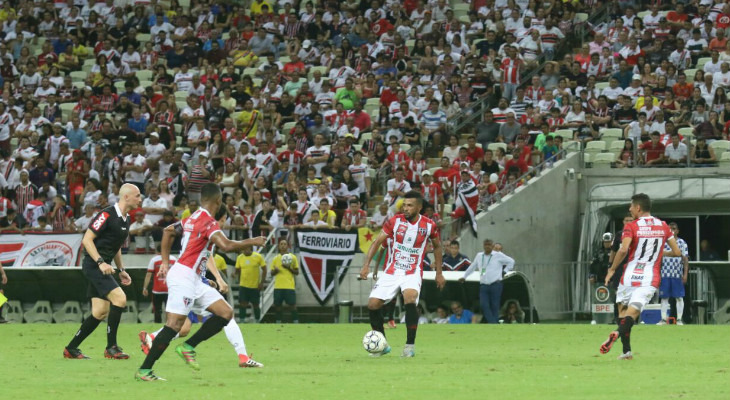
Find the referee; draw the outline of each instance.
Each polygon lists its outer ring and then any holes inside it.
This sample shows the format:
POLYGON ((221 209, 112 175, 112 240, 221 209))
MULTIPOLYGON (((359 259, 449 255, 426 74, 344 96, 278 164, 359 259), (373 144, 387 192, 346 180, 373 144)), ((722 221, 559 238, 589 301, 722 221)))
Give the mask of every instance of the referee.
POLYGON ((142 197, 139 190, 134 184, 124 184, 119 191, 120 200, 115 205, 105 208, 92 219, 82 241, 86 254, 82 264, 82 272, 89 282, 87 295, 91 298, 91 314, 82 324, 80 328, 66 347, 63 354, 66 359, 88 359, 78 347, 96 328, 102 320, 108 317, 107 343, 103 357, 113 359, 126 359, 130 357, 117 345, 116 336, 122 313, 126 305, 126 295, 112 275, 115 271, 111 264, 112 259, 119 270, 119 277, 122 285, 129 286, 132 280, 122 265, 121 247, 128 237, 130 222, 128 213, 139 206, 142 197))

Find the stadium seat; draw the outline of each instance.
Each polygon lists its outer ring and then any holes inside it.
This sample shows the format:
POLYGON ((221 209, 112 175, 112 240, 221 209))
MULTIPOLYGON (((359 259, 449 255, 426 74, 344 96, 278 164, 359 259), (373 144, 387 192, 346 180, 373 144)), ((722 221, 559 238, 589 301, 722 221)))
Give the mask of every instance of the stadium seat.
POLYGON ((72 85, 78 89, 82 89, 86 87, 86 83, 82 81, 76 81, 72 82, 72 85))
POLYGON ((591 154, 592 158, 596 154, 603 153, 606 149, 606 144, 608 143, 601 141, 591 141, 586 143, 586 146, 584 150, 585 153, 591 154))
POLYGON ((282 132, 283 134, 287 134, 296 126, 296 122, 286 122, 288 123, 284 123, 282 127, 282 132))
POLYGON ((375 114, 379 111, 379 103, 377 104, 366 104, 364 107, 364 111, 371 116, 371 120, 375 114))
POLYGON ((121 321, 127 323, 138 323, 138 310, 136 301, 128 300, 125 309, 124 313, 122 314, 121 321))
POLYGON ((506 143, 498 142, 493 142, 495 143, 490 143, 487 148, 488 150, 492 150, 493 152, 497 150, 497 148, 502 148, 502 150, 506 152, 507 148, 507 144, 506 143))
POLYGON ((623 138, 624 134, 623 130, 619 128, 603 128, 598 131, 601 135, 601 139, 604 140, 608 141, 609 139, 614 138, 618 139, 623 138))
POLYGON ((591 154, 584 153, 583 155, 584 167, 589 167, 591 162, 591 154))
MULTIPOLYGON (((712 60, 711 57, 703 57, 698 59, 696 65, 696 69, 703 69, 704 65, 712 60)), ((694 78, 694 73, 693 76, 694 78)))
POLYGON ((53 313, 53 318, 54 322, 59 323, 78 323, 82 322, 83 317, 80 303, 76 301, 68 301, 64 303, 61 309, 53 313))
POLYGON ((729 151, 730 151, 730 141, 726 140, 717 140, 715 141, 709 145, 715 152, 716 157, 720 157, 722 153, 729 151))
POLYGON ((140 70, 135 72, 135 76, 141 81, 150 81, 153 77, 153 71, 149 70, 140 70))
POLYGON ((59 106, 61 110, 62 116, 62 120, 66 122, 70 121, 70 119, 76 104, 72 103, 61 103, 59 106))
POLYGON ((401 144, 400 147, 402 151, 407 152, 411 149, 411 145, 409 144, 401 144))
POLYGON ((595 85, 596 89, 602 90, 609 87, 611 85, 607 82, 597 82, 595 85))
POLYGON ((591 159, 592 167, 598 169, 604 169, 611 168, 612 164, 616 159, 614 153, 598 153, 594 155, 591 155, 591 159))
POLYGON ((263 80, 260 78, 253 78, 252 80, 254 87, 261 87, 263 80))
POLYGON ((609 152, 612 153, 618 158, 618 157, 623 149, 624 145, 625 144, 623 140, 617 140, 612 142, 611 142, 608 149, 609 152))
POLYGON ((126 91, 125 88, 126 81, 118 81, 114 83, 114 87, 117 89, 117 93, 121 93, 120 94, 126 91))
POLYGON ((725 169, 730 168, 730 152, 724 152, 719 158, 718 166, 725 169))
POLYGON ((651 11, 641 11, 636 14, 639 19, 643 20, 645 16, 650 15, 651 13, 651 11))
POLYGON ((151 34, 143 33, 139 33, 136 35, 136 39, 143 45, 151 40, 151 34))
POLYGON ((374 179, 376 175, 377 171, 376 169, 372 168, 368 168, 367 170, 368 176, 372 179, 374 179))
POLYGON ((143 310, 139 312, 138 316, 139 322, 144 323, 150 323, 154 322, 153 304, 149 303, 148 307, 147 307, 143 310))
POLYGON ((176 135, 180 135, 181 134, 183 129, 183 125, 181 124, 174 124, 174 128, 176 135))
POLYGON ((380 99, 377 97, 372 97, 374 98, 369 98, 367 99, 365 104, 368 105, 380 105, 380 99))
POLYGON ((278 61, 282 63, 282 65, 287 63, 291 61, 291 58, 288 56, 280 56, 278 61))
POLYGON ((248 75, 252 78, 255 77, 255 73, 259 70, 258 69, 254 67, 248 67, 243 69, 243 76, 248 75))
POLYGON ((69 75, 72 79, 74 81, 83 81, 87 78, 88 73, 84 71, 72 71, 69 75))
POLYGON ((450 214, 453 210, 453 205, 451 204, 445 204, 444 207, 444 214, 446 215, 450 214))
POLYGON ((189 94, 187 91, 175 91, 174 94, 176 100, 185 100, 188 98, 189 94))
POLYGON ((562 148, 569 152, 569 153, 576 152, 580 151, 582 147, 580 141, 569 140, 564 142, 562 148))
POLYGON ((178 100, 176 101, 175 102, 176 106, 180 111, 187 107, 187 102, 184 100, 178 100))
POLYGON ((17 300, 9 300, 4 308, 5 314, 3 318, 8 321, 18 323, 23 323, 23 312, 21 302, 17 300))
POLYGON ((308 79, 313 79, 313 74, 315 71, 319 71, 323 77, 327 76, 328 72, 327 71, 328 67, 326 66, 314 66, 313 68, 312 66, 308 72, 308 79))
POLYGON ((52 310, 50 302, 41 300, 36 302, 32 309, 24 313, 24 318, 26 322, 31 323, 50 323, 53 321, 52 314, 52 310))
POLYGON ((574 136, 574 134, 573 130, 569 129, 559 129, 554 132, 555 135, 563 137, 564 141, 568 141, 573 140, 574 136))
POLYGON ((360 136, 360 141, 361 143, 365 141, 365 140, 369 140, 372 139, 372 133, 370 132, 365 132, 367 133, 362 133, 360 136))
POLYGON ((589 16, 588 15, 587 13, 576 13, 575 16, 574 21, 577 23, 581 23, 587 21, 589 16))
POLYGON ((694 81, 694 77, 696 73, 697 69, 686 69, 684 72, 686 76, 686 82, 691 83, 695 82, 694 81))
POLYGON ((433 167, 428 169, 431 174, 435 173, 437 170, 441 168, 442 167, 433 167))
POLYGON ((405 44, 409 50, 409 52, 413 52, 412 51, 415 45, 415 39, 410 39, 405 41, 405 44))

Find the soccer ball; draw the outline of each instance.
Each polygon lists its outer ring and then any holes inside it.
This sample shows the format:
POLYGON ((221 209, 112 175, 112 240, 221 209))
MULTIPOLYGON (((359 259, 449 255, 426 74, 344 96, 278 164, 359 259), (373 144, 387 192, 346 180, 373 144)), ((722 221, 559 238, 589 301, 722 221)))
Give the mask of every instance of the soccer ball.
POLYGON ((385 337, 380 331, 371 330, 364 335, 363 340, 363 345, 364 349, 370 353, 376 353, 381 352, 387 347, 387 342, 385 337))
POLYGON ((284 254, 281 259, 282 266, 287 267, 291 266, 293 262, 293 256, 289 253, 285 254, 284 254))

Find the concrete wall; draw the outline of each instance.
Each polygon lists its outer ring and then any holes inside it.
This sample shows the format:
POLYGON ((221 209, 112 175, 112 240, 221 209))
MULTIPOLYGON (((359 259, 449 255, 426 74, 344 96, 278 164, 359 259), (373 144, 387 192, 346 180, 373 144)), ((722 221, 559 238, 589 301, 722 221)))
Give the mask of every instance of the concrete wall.
POLYGON ((527 185, 517 189, 514 194, 504 198, 502 202, 493 206, 478 216, 478 238, 468 234, 462 235, 461 244, 462 251, 471 258, 482 249, 482 239, 489 238, 504 245, 505 253, 516 260, 517 268, 527 274, 535 292, 535 303, 541 318, 555 318, 560 316, 559 312, 566 310, 570 297, 569 278, 571 269, 567 263, 575 260, 578 249, 582 208, 579 207, 581 195, 579 181, 566 179, 566 171, 571 168, 579 172, 579 154, 573 153, 565 160, 556 163, 552 169, 531 181, 527 185))

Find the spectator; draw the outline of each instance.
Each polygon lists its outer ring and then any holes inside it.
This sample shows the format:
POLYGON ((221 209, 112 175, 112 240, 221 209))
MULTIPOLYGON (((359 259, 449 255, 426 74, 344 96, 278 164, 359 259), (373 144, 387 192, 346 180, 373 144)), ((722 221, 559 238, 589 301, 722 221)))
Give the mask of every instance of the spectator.
POLYGON ((474 316, 473 312, 467 309, 464 309, 460 302, 456 301, 451 303, 451 310, 452 314, 448 318, 448 324, 471 324, 474 316))
POLYGON ((437 306, 436 315, 431 321, 432 323, 437 324, 445 324, 449 323, 449 317, 450 319, 449 313, 446 307, 442 305, 437 306))
POLYGON ((669 166, 686 166, 688 154, 687 147, 685 144, 680 142, 679 135, 675 132, 673 132, 670 137, 671 137, 671 143, 665 147, 665 151, 664 156, 666 159, 669 166))
POLYGON ((151 221, 145 217, 145 213, 143 211, 139 210, 134 213, 134 222, 129 226, 129 235, 134 238, 135 246, 135 254, 155 254, 155 245, 150 232, 153 230, 153 225, 151 221))
POLYGON ((449 245, 448 250, 443 257, 443 264, 444 270, 457 271, 463 271, 467 269, 470 264, 470 260, 464 255, 459 252, 460 248, 459 242, 456 240, 452 240, 449 245))
POLYGON ((718 253, 713 249, 708 239, 703 239, 700 243, 700 261, 719 261, 721 260, 718 253))
POLYGON ((525 313, 521 308, 518 301, 513 299, 505 302, 501 309, 500 314, 499 323, 524 323, 524 319, 525 313))

